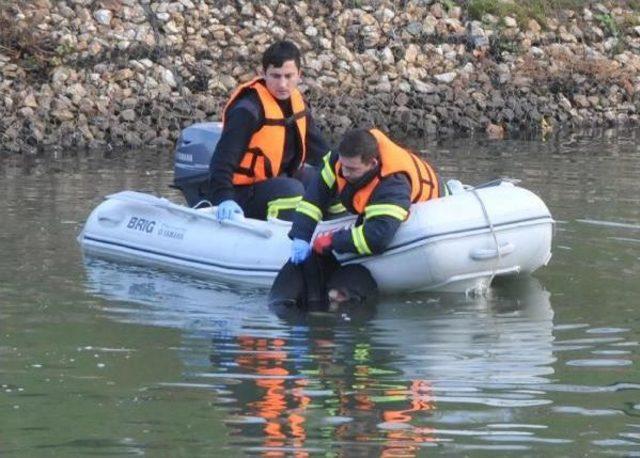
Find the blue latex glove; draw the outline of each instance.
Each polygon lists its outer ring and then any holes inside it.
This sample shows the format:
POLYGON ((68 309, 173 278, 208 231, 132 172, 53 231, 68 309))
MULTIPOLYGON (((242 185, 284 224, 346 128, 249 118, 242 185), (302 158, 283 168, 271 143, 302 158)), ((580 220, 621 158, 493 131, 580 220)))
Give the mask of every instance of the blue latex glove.
POLYGON ((292 243, 291 256, 290 258, 292 263, 297 265, 303 263, 309 256, 311 252, 311 245, 307 242, 301 239, 295 238, 292 243))
POLYGON ((223 220, 232 218, 234 214, 244 215, 243 211, 239 205, 235 201, 231 200, 225 200, 218 204, 216 216, 218 220, 223 220))

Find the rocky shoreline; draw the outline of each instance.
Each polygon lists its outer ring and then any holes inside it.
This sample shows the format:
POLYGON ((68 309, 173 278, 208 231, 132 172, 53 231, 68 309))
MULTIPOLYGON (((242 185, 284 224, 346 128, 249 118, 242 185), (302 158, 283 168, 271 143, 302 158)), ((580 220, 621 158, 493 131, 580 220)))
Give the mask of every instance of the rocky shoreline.
POLYGON ((373 125, 405 135, 448 135, 461 131, 479 131, 498 138, 513 130, 535 130, 544 134, 559 128, 640 124, 640 15, 635 10, 618 6, 622 2, 586 3, 580 11, 560 10, 543 21, 485 14, 475 20, 466 7, 468 2, 418 0, 342 1, 306 1, 182 0, 174 1, 134 0, 46 0, 18 1, 0 0, 0 151, 30 153, 47 148, 123 146, 162 146, 173 145, 181 128, 198 121, 217 120, 229 92, 256 74, 262 51, 275 39, 287 38, 299 44, 304 54, 304 89, 322 129, 333 137, 353 126, 373 125))

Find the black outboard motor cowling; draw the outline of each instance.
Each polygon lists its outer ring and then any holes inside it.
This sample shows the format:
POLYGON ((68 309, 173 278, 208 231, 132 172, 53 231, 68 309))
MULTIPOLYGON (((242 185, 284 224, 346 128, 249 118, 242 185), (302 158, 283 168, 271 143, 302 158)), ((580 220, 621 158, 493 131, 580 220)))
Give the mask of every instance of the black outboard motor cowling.
POLYGON ((222 132, 222 122, 205 122, 195 124, 183 129, 176 145, 174 171, 174 187, 181 190, 189 206, 193 207, 201 201, 208 199, 209 175, 210 162, 222 132))

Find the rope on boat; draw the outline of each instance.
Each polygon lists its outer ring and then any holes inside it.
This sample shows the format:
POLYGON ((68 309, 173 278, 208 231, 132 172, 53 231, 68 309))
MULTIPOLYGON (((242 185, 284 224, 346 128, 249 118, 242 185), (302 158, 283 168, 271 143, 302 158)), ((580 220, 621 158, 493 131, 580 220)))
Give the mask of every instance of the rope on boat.
POLYGON ((213 205, 209 200, 203 199, 196 203, 192 208, 196 209, 203 208, 213 207, 213 205))
POLYGON ((471 188, 469 189, 479 202, 486 221, 488 225, 495 244, 497 256, 493 267, 491 276, 487 285, 487 287, 491 284, 495 276, 501 261, 501 255, 499 243, 497 237, 494 226, 490 219, 488 212, 485 205, 483 201, 479 195, 476 188, 471 188))

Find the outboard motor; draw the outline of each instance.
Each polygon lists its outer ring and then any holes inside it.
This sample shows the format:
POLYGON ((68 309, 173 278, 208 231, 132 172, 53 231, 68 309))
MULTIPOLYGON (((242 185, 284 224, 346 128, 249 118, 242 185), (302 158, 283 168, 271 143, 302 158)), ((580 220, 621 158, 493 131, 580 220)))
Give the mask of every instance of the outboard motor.
POLYGON ((183 129, 177 143, 175 152, 174 179, 173 187, 181 190, 189 206, 193 207, 200 202, 208 199, 209 173, 210 162, 222 132, 222 122, 205 122, 195 124, 183 129))

